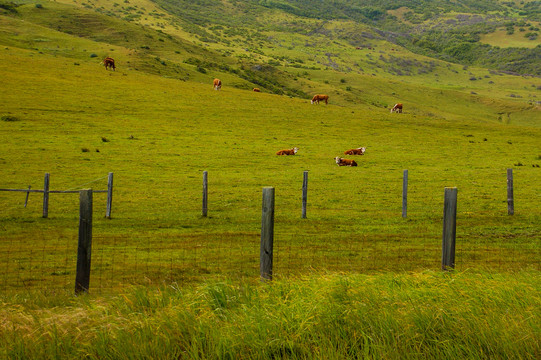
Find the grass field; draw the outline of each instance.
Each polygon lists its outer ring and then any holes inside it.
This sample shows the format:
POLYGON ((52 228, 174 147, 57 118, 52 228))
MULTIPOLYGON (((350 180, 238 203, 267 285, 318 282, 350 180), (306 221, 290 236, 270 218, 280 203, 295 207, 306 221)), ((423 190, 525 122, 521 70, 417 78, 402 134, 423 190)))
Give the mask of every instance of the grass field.
POLYGON ((510 358, 537 359, 541 351, 539 340, 541 330, 538 310, 541 305, 539 273, 520 272, 512 274, 419 272, 414 274, 343 275, 322 273, 286 281, 276 281, 271 285, 229 281, 210 281, 187 287, 170 286, 157 289, 144 287, 126 288, 114 296, 98 297, 48 296, 32 295, 2 296, 0 336, 0 354, 3 358, 112 359, 128 358, 183 359, 356 359, 448 359, 477 358, 506 359, 510 358))
MULTIPOLYGON (((403 114, 389 114, 388 109, 365 104, 348 103, 313 106, 306 100, 240 90, 226 86, 216 93, 209 83, 187 82, 150 75, 133 70, 106 71, 94 62, 75 63, 61 57, 9 48, 2 53, 4 112, 20 121, 2 121, 2 187, 42 189, 43 173, 51 173, 51 191, 83 188, 105 189, 107 172, 116 174, 112 221, 104 219, 105 195, 96 194, 94 234, 97 239, 96 266, 104 275, 99 287, 111 288, 122 279, 130 282, 170 280, 223 272, 256 277, 262 186, 276 187, 277 273, 293 275, 314 268, 370 271, 378 268, 401 270, 438 268, 443 194, 443 187, 456 186, 459 190, 458 238, 463 251, 456 258, 460 267, 505 268, 530 267, 539 269, 540 212, 539 207, 540 160, 539 131, 537 109, 524 110, 520 121, 497 121, 498 110, 457 91, 416 88, 403 114), (359 168, 338 168, 332 159, 350 147, 367 146, 367 154, 359 158, 359 168), (506 211, 506 168, 515 169, 516 214, 510 218, 506 211), (209 171, 209 218, 200 218, 202 171, 209 171), (408 169, 410 181, 408 219, 401 219, 402 170, 408 169), (302 172, 309 170, 309 196, 308 219, 300 219, 302 172), (276 157, 276 150, 295 146, 301 148, 295 157, 276 157), (453 105, 438 114, 436 103, 444 100, 453 105), (139 281, 129 269, 143 269, 149 270, 139 281), (13 71, 13 64, 33 64, 22 71, 13 71), (125 255, 114 258, 115 249, 125 255)), ((74 258, 67 249, 60 252, 58 264, 41 254, 43 260, 29 259, 25 249, 47 254, 49 248, 72 249, 77 235, 78 196, 51 194, 49 219, 41 219, 41 198, 31 193, 28 206, 24 209, 24 193, 2 193, 2 227, 5 258, 3 267, 15 289, 34 283, 39 287, 49 286, 32 269, 51 266, 50 279, 58 286, 71 288, 74 258), (16 270, 11 265, 30 262, 16 270)), ((395 88, 414 89, 397 83, 395 88)))
POLYGON ((538 78, 454 64, 417 55, 377 37, 369 42, 373 49, 356 49, 343 35, 372 31, 367 26, 345 21, 307 20, 273 10, 258 12, 259 20, 277 22, 263 32, 250 27, 252 18, 236 27, 204 25, 189 33, 195 26, 143 0, 118 3, 95 2, 26 2, 13 13, 9 3, 0 6, 0 189, 42 189, 44 174, 50 173, 50 190, 106 189, 108 172, 114 172, 112 219, 105 219, 106 194, 94 193, 92 265, 89 294, 73 297, 79 218, 78 194, 50 194, 49 218, 42 218, 42 194, 24 192, 0 192, 0 358, 105 358, 258 359, 539 358, 541 241, 541 120, 538 78), (276 187, 273 283, 259 282, 259 253, 262 187, 276 187), (456 272, 440 273, 444 187, 458 187, 456 272), (356 168, 337 167, 333 159, 349 148, 367 147, 356 168), (507 215, 506 170, 512 168, 514 176, 515 215, 507 215), (202 171, 209 171, 209 217, 201 217, 202 171), (304 170, 309 173, 307 219, 301 219, 301 190, 304 170), (403 170, 409 170, 407 219, 401 216, 403 170), (330 94, 330 105, 310 105, 309 97, 317 93, 330 94), (117 71, 106 71, 100 62, 106 55, 116 58, 117 71), (296 156, 275 156, 276 151, 297 146, 300 150, 296 156), (388 113, 395 102, 404 102, 404 114, 388 113), (224 81, 222 91, 211 90, 215 76, 224 81), (318 31, 308 36, 305 29, 318 25, 318 31))

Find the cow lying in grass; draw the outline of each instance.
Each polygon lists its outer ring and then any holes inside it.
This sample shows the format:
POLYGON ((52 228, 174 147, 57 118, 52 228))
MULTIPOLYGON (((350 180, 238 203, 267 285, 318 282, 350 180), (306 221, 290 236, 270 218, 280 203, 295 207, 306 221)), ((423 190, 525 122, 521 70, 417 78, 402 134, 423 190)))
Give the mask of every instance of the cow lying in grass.
POLYGON ((357 166, 357 164, 354 160, 341 158, 336 156, 335 161, 338 166, 357 166))
POLYGON ((297 153, 298 149, 299 148, 295 147, 292 149, 287 149, 281 150, 276 153, 278 155, 295 155, 297 153))
POLYGON ((351 149, 344 152, 344 154, 349 155, 364 155, 366 148, 364 147, 358 147, 360 148, 351 149))

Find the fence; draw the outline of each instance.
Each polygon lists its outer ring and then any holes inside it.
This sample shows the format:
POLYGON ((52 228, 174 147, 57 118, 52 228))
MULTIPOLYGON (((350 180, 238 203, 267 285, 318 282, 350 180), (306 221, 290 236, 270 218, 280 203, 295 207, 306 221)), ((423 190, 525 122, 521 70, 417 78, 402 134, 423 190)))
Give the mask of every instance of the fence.
MULTIPOLYGON (((129 284, 141 284, 186 281, 195 281, 207 276, 243 277, 251 279, 292 276, 315 271, 344 271, 365 272, 386 270, 395 271, 412 271, 422 269, 453 268, 485 268, 501 270, 512 270, 526 268, 541 270, 541 254, 538 237, 534 236, 527 242, 517 244, 512 236, 502 236, 496 241, 472 241, 454 230, 456 226, 456 190, 444 190, 455 195, 444 198, 444 227, 438 231, 444 236, 420 237, 410 231, 392 234, 375 231, 358 232, 338 231, 328 234, 315 231, 284 232, 279 225, 275 228, 270 189, 265 189, 262 206, 261 232, 166 234, 137 234, 107 235, 96 233, 84 234, 89 228, 88 214, 92 210, 82 211, 85 201, 81 200, 79 246, 70 235, 61 234, 50 238, 46 236, 29 241, 23 234, 0 247, 0 291, 14 291, 31 288, 44 290, 61 289, 72 291, 76 280, 76 291, 107 292, 129 284), (89 238, 92 242, 92 250, 88 246, 89 238), (452 260, 455 252, 458 259, 452 260)), ((307 176, 304 172, 301 218, 306 218, 307 176)), ((203 198, 208 187, 205 173, 203 198)), ((202 207, 208 211, 208 204, 205 199, 202 207)))
MULTIPOLYGON (((46 172, 44 179, 44 186, 43 190, 32 190, 30 186, 26 189, 12 189, 0 188, 0 191, 17 192, 26 192, 25 207, 26 207, 28 202, 29 194, 32 193, 43 193, 43 213, 42 217, 47 219, 49 212, 49 195, 53 193, 60 194, 71 194, 75 193, 79 194, 80 190, 69 190, 57 191, 50 190, 50 174, 46 172)), ((113 174, 111 171, 108 175, 108 190, 94 190, 94 193, 107 193, 107 200, 106 213, 105 217, 110 219, 111 217, 112 202, 113 190, 113 174)))

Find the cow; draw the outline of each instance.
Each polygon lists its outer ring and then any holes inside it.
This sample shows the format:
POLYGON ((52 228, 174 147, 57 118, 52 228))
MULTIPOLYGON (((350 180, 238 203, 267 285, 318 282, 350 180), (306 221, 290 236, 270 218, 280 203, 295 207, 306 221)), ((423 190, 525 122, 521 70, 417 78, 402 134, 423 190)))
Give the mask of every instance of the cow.
POLYGON ((364 155, 366 148, 364 147, 358 147, 360 148, 351 149, 344 152, 344 154, 349 155, 364 155))
POLYGON ((325 101, 325 104, 329 104, 328 103, 329 96, 328 95, 318 94, 313 97, 311 101, 311 104, 315 104, 313 103, 319 104, 320 101, 325 101))
POLYGON ((104 67, 105 65, 106 71, 109 68, 113 69, 114 72, 116 68, 115 66, 115 62, 114 59, 110 57, 106 57, 103 61, 104 67))
POLYGON ((392 108, 390 112, 393 113, 393 112, 402 113, 403 105, 402 103, 399 103, 395 104, 393 108, 392 108))
POLYGON ((217 79, 215 79, 214 78, 213 83, 214 90, 220 90, 222 85, 222 84, 221 80, 217 79))
POLYGON ((258 88, 253 88, 253 92, 259 92, 262 91, 258 88))
POLYGON ((297 153, 298 149, 299 148, 295 147, 292 149, 287 149, 281 150, 276 153, 276 155, 295 155, 297 153))
POLYGON ((338 166, 357 166, 357 164, 354 160, 341 158, 336 156, 335 161, 338 166))

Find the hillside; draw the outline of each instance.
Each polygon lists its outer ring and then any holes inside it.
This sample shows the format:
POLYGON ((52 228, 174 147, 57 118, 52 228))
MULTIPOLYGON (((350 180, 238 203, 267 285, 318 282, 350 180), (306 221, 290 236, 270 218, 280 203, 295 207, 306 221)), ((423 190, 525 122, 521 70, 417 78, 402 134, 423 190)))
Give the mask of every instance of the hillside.
MULTIPOLYGON (((341 13, 325 12, 325 7, 307 10, 306 4, 299 0, 293 8, 284 2, 239 1, 223 2, 150 2, 146 0, 126 1, 122 4, 99 1, 80 3, 64 0, 64 4, 56 2, 30 2, 6 3, 2 5, 0 42, 4 45, 73 59, 77 62, 99 62, 104 56, 115 56, 120 71, 134 70, 187 81, 210 82, 213 77, 220 76, 228 86, 244 89, 259 87, 268 92, 309 99, 315 92, 328 92, 334 104, 364 104, 370 107, 387 108, 397 101, 401 101, 420 114, 448 118, 468 116, 471 112, 467 107, 472 101, 490 105, 486 113, 478 113, 479 119, 504 122, 514 121, 537 126, 539 111, 530 111, 540 106, 538 98, 541 83, 536 77, 509 75, 504 66, 492 63, 494 70, 443 61, 445 52, 422 55, 417 41, 405 33, 413 31, 424 37, 428 28, 435 29, 446 17, 465 18, 445 5, 430 18, 412 28, 411 12, 420 11, 423 7, 413 7, 409 10, 381 2, 386 15, 376 21, 368 21, 366 10, 352 10, 344 0, 341 13), (429 105, 427 98, 455 99, 460 105, 452 108, 429 105), (389 22, 404 29, 403 35, 390 37, 389 22)), ((470 6, 458 10, 491 12, 498 23, 509 16, 509 5, 470 6)), ((537 58, 538 47, 519 49, 525 69, 531 69, 537 58)), ((535 7, 522 5, 514 13, 521 14, 520 21, 533 24, 536 17, 535 7)), ((495 52, 496 58, 502 59, 501 53, 495 52)), ((440 34, 448 32, 444 27, 440 34)))

